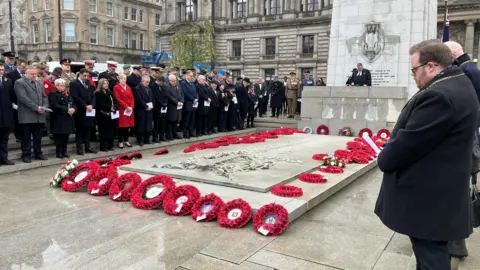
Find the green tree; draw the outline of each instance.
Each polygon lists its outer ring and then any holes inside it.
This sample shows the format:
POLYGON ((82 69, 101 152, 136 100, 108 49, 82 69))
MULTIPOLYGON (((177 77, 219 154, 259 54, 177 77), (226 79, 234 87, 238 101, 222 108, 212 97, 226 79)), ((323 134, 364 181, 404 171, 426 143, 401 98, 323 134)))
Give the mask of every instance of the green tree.
POLYGON ((210 64, 215 56, 214 28, 208 19, 205 19, 203 23, 203 29, 199 26, 195 25, 186 30, 175 33, 172 37, 172 48, 171 53, 175 56, 171 61, 172 65, 184 68, 188 68, 192 67, 194 62, 196 61, 203 64, 210 64))

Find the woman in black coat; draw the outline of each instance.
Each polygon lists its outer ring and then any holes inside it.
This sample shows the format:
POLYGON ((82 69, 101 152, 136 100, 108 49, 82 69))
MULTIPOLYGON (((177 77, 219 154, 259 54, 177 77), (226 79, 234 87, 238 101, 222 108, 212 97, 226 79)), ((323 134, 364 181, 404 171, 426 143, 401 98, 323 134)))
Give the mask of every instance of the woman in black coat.
POLYGON ((208 115, 208 129, 207 133, 209 134, 218 132, 217 131, 218 125, 218 120, 219 106, 220 106, 219 101, 220 96, 218 92, 217 93, 218 83, 217 81, 211 81, 209 86, 208 89, 209 96, 211 99, 210 107, 208 115))
POLYGON ((50 114, 50 129, 53 135, 56 148, 56 157, 61 159, 70 157, 67 153, 67 147, 69 136, 70 134, 74 133, 74 124, 73 115, 76 111, 72 98, 66 90, 66 83, 64 79, 56 79, 55 84, 56 90, 51 93, 48 97, 50 106, 52 110, 50 114))
POLYGON ((236 130, 238 124, 239 116, 239 103, 237 97, 235 93, 235 87, 233 84, 229 84, 227 87, 228 98, 230 102, 229 105, 228 109, 227 126, 227 131, 232 131, 236 130))
POLYGON ((141 147, 145 144, 150 144, 150 134, 153 128, 153 110, 154 96, 152 91, 150 87, 150 76, 142 76, 141 82, 134 90, 135 106, 134 110, 135 114, 135 120, 136 130, 137 142, 141 147))
POLYGON ((96 104, 95 106, 96 110, 96 118, 98 125, 99 134, 100 140, 100 151, 104 151, 113 150, 113 143, 115 135, 115 131, 117 126, 118 117, 113 116, 116 112, 118 115, 118 107, 116 103, 115 99, 109 89, 109 81, 104 78, 99 80, 95 94, 96 104))
POLYGON ((218 124, 219 132, 226 132, 227 114, 228 116, 229 107, 231 100, 232 97, 225 87, 224 83, 218 87, 219 101, 219 112, 218 110, 219 116, 219 122, 218 124))
POLYGON ((166 141, 166 130, 168 106, 168 97, 165 89, 164 80, 164 76, 158 76, 155 83, 151 84, 151 88, 153 92, 154 97, 153 120, 154 118, 153 139, 153 144, 160 141, 166 141))
POLYGON ((198 103, 198 109, 196 113, 196 132, 197 136, 207 135, 208 121, 208 114, 210 109, 210 105, 211 99, 209 95, 205 77, 202 75, 198 77, 198 82, 195 84, 199 98, 198 103))
POLYGON ((282 106, 282 104, 285 98, 285 88, 283 82, 280 82, 277 77, 275 77, 275 81, 272 83, 271 88, 271 95, 272 93, 271 102, 272 113, 271 117, 276 117, 278 118, 280 114, 282 106))

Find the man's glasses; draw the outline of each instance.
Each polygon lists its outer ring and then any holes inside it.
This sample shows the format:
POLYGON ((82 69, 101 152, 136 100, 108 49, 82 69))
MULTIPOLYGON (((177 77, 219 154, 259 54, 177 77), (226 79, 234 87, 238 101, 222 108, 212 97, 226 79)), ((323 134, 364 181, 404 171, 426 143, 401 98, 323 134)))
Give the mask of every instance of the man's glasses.
POLYGON ((425 63, 411 69, 411 71, 414 75, 416 72, 416 70, 422 67, 427 65, 428 63, 429 62, 425 63))

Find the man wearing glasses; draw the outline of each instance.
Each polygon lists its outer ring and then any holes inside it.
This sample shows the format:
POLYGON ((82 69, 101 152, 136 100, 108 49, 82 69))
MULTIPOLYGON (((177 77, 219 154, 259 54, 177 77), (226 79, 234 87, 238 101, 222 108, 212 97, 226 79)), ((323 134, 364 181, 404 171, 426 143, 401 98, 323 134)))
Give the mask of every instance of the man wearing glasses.
POLYGON ((417 261, 417 269, 425 269, 446 270, 451 268, 447 242, 468 237, 472 231, 470 217, 469 180, 472 161, 472 148, 474 137, 474 132, 477 128, 479 107, 474 88, 467 76, 456 66, 451 66, 454 60, 448 47, 437 40, 428 40, 413 46, 410 50, 411 74, 419 90, 407 103, 403 109, 392 132, 390 140, 378 157, 378 166, 384 173, 383 180, 375 211, 385 225, 394 231, 409 236, 417 261))

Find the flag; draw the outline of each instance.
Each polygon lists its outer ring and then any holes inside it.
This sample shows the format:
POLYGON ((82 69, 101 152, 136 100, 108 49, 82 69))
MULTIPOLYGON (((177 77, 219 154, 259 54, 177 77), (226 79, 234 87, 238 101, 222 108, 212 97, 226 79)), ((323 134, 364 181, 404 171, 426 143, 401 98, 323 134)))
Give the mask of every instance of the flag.
POLYGON ((449 41, 449 34, 450 18, 448 10, 448 0, 445 0, 445 7, 444 22, 443 33, 442 42, 446 42, 449 41))

